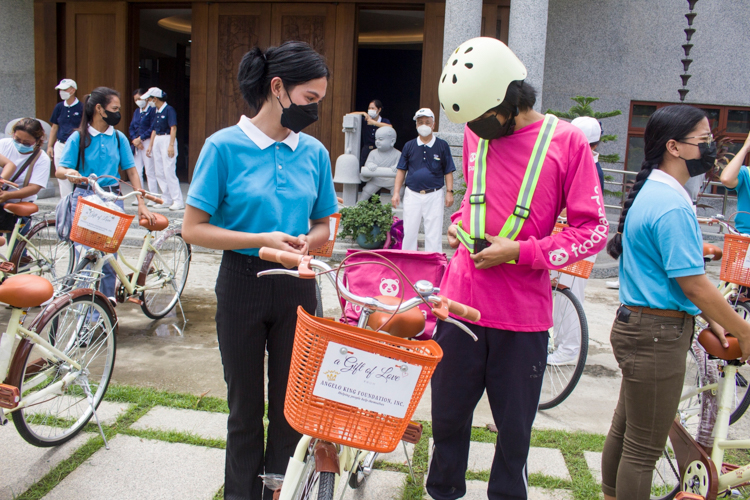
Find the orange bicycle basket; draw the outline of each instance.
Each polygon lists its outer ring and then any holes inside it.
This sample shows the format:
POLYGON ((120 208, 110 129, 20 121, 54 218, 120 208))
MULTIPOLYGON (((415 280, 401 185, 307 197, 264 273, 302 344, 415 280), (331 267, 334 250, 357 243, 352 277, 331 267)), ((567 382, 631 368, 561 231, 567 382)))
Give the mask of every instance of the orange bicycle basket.
POLYGON ((745 267, 745 261, 750 241, 750 237, 729 234, 725 234, 724 241, 723 255, 720 274, 720 280, 745 286, 750 286, 750 261, 748 264, 749 267, 745 267))
POLYGON ((370 451, 385 453, 391 452, 397 447, 443 353, 439 345, 433 341, 410 341, 309 315, 299 306, 297 324, 285 402, 284 414, 290 425, 298 432, 331 442, 370 451), (329 342, 335 343, 422 367, 417 383, 404 417, 400 418, 351 406, 316 396, 313 393, 329 342))
MULTIPOLYGON (((594 262, 587 260, 581 260, 558 270, 559 272, 577 277, 588 279, 594 267, 594 262)), ((552 234, 556 234, 562 232, 564 228, 569 227, 566 224, 556 223, 552 234)))
POLYGON ((124 213, 112 210, 88 201, 81 197, 78 201, 70 235, 71 240, 86 246, 91 247, 106 253, 115 253, 119 248, 135 215, 128 215, 124 213), (88 207, 95 212, 99 213, 105 217, 113 217, 117 219, 116 228, 112 236, 78 226, 84 207, 88 207))

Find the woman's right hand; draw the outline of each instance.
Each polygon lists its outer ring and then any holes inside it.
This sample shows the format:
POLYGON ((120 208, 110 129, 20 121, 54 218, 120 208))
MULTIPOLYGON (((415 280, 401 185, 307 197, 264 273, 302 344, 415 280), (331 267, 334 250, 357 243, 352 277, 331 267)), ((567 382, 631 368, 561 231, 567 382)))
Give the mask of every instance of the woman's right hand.
POLYGON ((54 150, 53 146, 49 146, 47 150, 47 152, 48 156, 52 159, 54 156, 54 150))
POLYGON ((448 242, 450 247, 454 249, 459 246, 459 241, 457 237, 457 224, 451 224, 447 231, 447 236, 448 242))
POLYGON ((300 237, 295 237, 279 231, 273 231, 275 232, 265 233, 265 241, 264 246, 294 253, 301 254, 307 249, 307 243, 300 237))

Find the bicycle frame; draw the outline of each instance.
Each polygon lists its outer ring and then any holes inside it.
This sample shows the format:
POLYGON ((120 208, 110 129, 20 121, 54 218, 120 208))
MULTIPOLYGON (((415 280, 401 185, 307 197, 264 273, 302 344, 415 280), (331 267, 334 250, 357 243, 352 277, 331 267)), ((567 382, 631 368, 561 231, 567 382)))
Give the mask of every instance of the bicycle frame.
MULTIPOLYGON (((81 365, 73 360, 36 333, 23 327, 22 320, 26 313, 21 308, 13 308, 9 321, 7 331, 0 336, 0 379, 5 380, 7 376, 12 358, 15 340, 16 336, 28 338, 36 345, 40 352, 47 360, 55 362, 62 360, 69 364, 74 368, 59 381, 40 391, 27 399, 22 397, 17 407, 13 409, 3 409, 1 418, 3 422, 7 420, 5 416, 18 410, 32 405, 52 394, 59 395, 62 389, 77 379, 82 369, 81 365)), ((32 387, 36 384, 43 382, 47 376, 47 371, 57 369, 52 365, 48 370, 40 372, 28 381, 23 382, 27 385, 32 387)))
MULTIPOLYGON (((30 219, 27 224, 22 223, 20 218, 16 223, 7 244, 7 249, 14 249, 16 244, 20 240, 26 243, 28 251, 32 251, 44 258, 45 261, 50 261, 50 258, 39 249, 19 231, 26 225, 33 225, 33 219, 30 219)), ((38 269, 30 269, 30 270, 15 274, 34 274, 38 269)), ((8 261, 9 259, 0 253, 0 261, 8 261)), ((8 273, 0 271, 3 276, 7 276, 8 273)))

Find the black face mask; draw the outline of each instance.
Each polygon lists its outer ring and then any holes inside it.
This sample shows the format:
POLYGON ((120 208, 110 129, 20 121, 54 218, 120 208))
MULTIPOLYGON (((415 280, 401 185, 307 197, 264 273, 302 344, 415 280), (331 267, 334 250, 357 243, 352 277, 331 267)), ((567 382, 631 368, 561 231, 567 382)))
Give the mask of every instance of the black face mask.
MULTIPOLYGON (((685 161, 690 177, 693 177, 707 173, 713 168, 714 168, 717 156, 717 149, 716 144, 712 142, 710 145, 707 143, 703 142, 698 144, 699 150, 701 157, 698 159, 686 159, 679 157, 685 161)), ((683 143, 687 145, 691 143, 683 143)))
POLYGON ((121 113, 119 112, 112 112, 104 110, 107 114, 107 116, 102 118, 106 124, 110 125, 111 126, 116 126, 121 120, 121 113))
POLYGON ((281 103, 279 95, 276 97, 283 110, 280 122, 282 126, 291 130, 296 133, 298 133, 305 128, 318 120, 318 103, 312 103, 300 106, 290 101, 290 106, 285 108, 281 103))
POLYGON ((467 123, 468 128, 482 139, 491 140, 510 135, 512 135, 515 125, 515 116, 517 116, 518 112, 517 109, 513 116, 506 120, 505 124, 501 125, 497 119, 495 114, 472 122, 467 123))

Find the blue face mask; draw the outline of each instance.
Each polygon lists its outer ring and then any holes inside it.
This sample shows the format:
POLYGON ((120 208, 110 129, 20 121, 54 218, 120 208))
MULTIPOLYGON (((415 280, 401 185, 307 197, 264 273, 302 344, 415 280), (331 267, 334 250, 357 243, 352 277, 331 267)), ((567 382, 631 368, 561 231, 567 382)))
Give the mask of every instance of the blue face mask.
POLYGON ((13 143, 18 152, 22 154, 26 154, 30 153, 34 150, 34 146, 27 146, 20 143, 14 140, 13 143))

